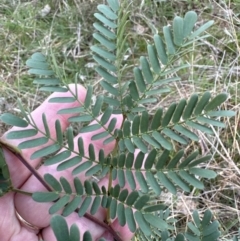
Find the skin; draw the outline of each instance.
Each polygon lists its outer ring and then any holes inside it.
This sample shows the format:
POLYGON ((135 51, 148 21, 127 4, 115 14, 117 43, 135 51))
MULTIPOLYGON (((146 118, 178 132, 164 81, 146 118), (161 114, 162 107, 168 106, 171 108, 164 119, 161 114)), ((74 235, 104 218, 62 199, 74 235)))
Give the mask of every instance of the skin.
MULTIPOLYGON (((35 241, 39 240, 37 232, 28 228, 21 223, 16 216, 15 210, 28 222, 40 228, 40 232, 44 241, 56 241, 55 237, 49 225, 51 216, 47 212, 52 203, 37 203, 29 196, 18 193, 11 192, 0 198, 0 233, 1 241, 21 241, 28 240, 35 241)), ((66 97, 71 96, 71 92, 61 93, 54 93, 37 108, 31 115, 39 129, 44 132, 44 127, 42 121, 42 113, 46 114, 47 120, 51 134, 51 136, 55 136, 55 120, 59 118, 61 125, 63 131, 69 126, 68 118, 75 115, 66 114, 64 115, 57 114, 57 111, 64 108, 68 108, 80 106, 84 102, 86 94, 86 90, 79 84, 76 91, 75 85, 69 85, 70 89, 78 94, 80 102, 69 103, 65 104, 53 103, 49 103, 48 99, 54 97, 66 97)), ((14 187, 28 192, 43 191, 47 190, 9 150, 4 149, 4 153, 9 169, 11 175, 11 179, 14 187)), ((106 240, 113 240, 113 236, 103 228, 83 217, 79 218, 77 213, 73 213, 66 218, 69 228, 74 222, 79 228, 81 235, 87 230, 90 230, 94 240, 97 240, 101 237, 105 237, 106 240)), ((86 152, 90 142, 94 145, 97 156, 100 149, 103 149, 106 156, 114 149, 115 142, 103 146, 103 140, 91 141, 92 136, 102 131, 102 129, 93 132, 80 134, 74 139, 75 144, 80 136, 83 138, 86 152)), ((72 169, 61 171, 56 170, 57 165, 42 166, 37 170, 42 177, 45 173, 49 173, 58 179, 63 175, 71 184, 73 180, 71 173, 72 169)), ((121 227, 117 220, 113 220, 112 227, 121 237, 123 241, 127 241, 131 239, 133 235, 126 226, 121 227)), ((36 168, 42 160, 40 159, 29 160, 32 153, 39 149, 39 148, 22 149, 22 155, 32 167, 36 168)), ((9 131, 1 137, 1 141, 11 145, 16 146, 23 141, 32 139, 30 138, 17 140, 7 140, 6 136, 9 131)), ((104 209, 100 209, 94 216, 103 222, 106 218, 106 213, 104 209)), ((117 119, 116 127, 120 128, 122 121, 122 115, 114 115, 113 117, 117 119)), ((99 181, 99 184, 107 186, 107 177, 99 181)), ((87 179, 83 173, 77 175, 82 182, 87 179)), ((22 128, 14 127, 10 130, 20 130, 22 128)), ((40 137, 41 133, 31 138, 40 137)), ((45 146, 52 144, 50 140, 45 146)), ((26 128, 32 128, 30 126, 26 128)))

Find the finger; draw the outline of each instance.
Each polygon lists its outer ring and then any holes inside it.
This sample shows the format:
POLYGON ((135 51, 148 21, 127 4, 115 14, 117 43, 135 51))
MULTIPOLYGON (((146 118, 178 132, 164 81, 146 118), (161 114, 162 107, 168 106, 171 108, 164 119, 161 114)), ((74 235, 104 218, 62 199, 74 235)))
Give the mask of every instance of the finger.
MULTIPOLYGON (((72 84, 68 86, 72 92, 78 95, 79 100, 71 103, 49 103, 49 99, 55 97, 68 97, 72 96, 70 91, 62 93, 54 93, 48 98, 43 102, 44 103, 31 113, 31 116, 35 123, 37 127, 41 132, 45 133, 44 125, 42 119, 42 114, 45 113, 49 129, 53 138, 56 136, 55 127, 55 122, 57 119, 61 122, 62 130, 65 130, 69 124, 68 118, 75 115, 73 114, 66 114, 62 115, 57 113, 60 109, 78 107, 85 101, 86 91, 84 87, 78 84, 76 88, 76 84, 72 84), (77 88, 77 94, 75 92, 77 88)), ((6 156, 11 177, 14 187, 20 187, 23 183, 31 173, 28 170, 13 154, 5 150, 4 153, 6 156), (18 174, 21 173, 21 175, 18 174)), ((36 151, 40 149, 53 143, 50 139, 45 145, 36 147, 35 148, 25 149, 22 150, 22 155, 27 162, 35 168, 39 163, 41 159, 30 160, 30 156, 36 151)), ((28 138, 9 140, 6 137, 8 133, 12 131, 21 130, 32 129, 31 124, 26 128, 14 127, 7 132, 1 137, 1 141, 16 147, 23 141, 34 139, 33 138, 28 138)), ((39 132, 34 138, 35 139, 44 135, 39 132)))
MULTIPOLYGON (((15 198, 15 203, 16 209, 23 218, 30 223, 39 227, 45 227, 49 225, 51 216, 49 215, 48 211, 52 204, 53 203, 38 203, 32 200, 32 198, 18 193, 15 198)), ((104 128, 100 128, 99 130, 88 133, 84 133, 79 135, 74 139, 75 145, 75 149, 78 153, 77 141, 80 136, 83 139, 84 147, 87 153, 89 143, 93 144, 95 148, 95 154, 98 158, 98 153, 102 148, 107 156, 112 150, 116 146, 114 141, 104 146, 103 139, 94 141, 90 141, 92 136, 104 131, 104 128)), ((73 187, 73 178, 72 173, 73 167, 63 171, 57 171, 56 169, 57 165, 47 166, 42 165, 38 171, 41 176, 47 173, 49 173, 59 180, 61 176, 65 177, 73 187)), ((45 186, 44 188, 40 182, 33 176, 31 176, 22 187, 21 189, 30 192, 42 191, 46 191, 45 186)), ((113 115, 112 118, 116 118, 117 122, 115 128, 120 128, 122 121, 123 117, 120 115, 113 115)), ((78 176, 83 183, 85 179, 86 181, 85 173, 80 173, 78 176)), ((98 213, 99 217, 101 216, 103 221, 105 216, 105 212, 101 213, 98 213)), ((87 159, 84 159, 80 162, 82 163, 87 159)), ((73 156, 77 154, 73 154, 73 156)), ((94 124, 95 122, 91 123, 94 124)))

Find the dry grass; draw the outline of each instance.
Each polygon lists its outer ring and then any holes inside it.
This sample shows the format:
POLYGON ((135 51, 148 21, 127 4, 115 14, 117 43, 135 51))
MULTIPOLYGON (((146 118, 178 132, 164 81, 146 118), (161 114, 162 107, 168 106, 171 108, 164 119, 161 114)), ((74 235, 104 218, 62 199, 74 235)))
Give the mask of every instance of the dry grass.
MULTIPOLYGON (((201 137, 200 147, 203 155, 211 153, 214 157, 207 167, 218 172, 218 177, 211 182, 205 181, 206 189, 201 192, 195 189, 187 196, 180 193, 176 196, 167 195, 161 198, 171 205, 173 217, 177 218, 176 229, 184 228, 183 223, 191 219, 191 211, 196 208, 201 212, 209 208, 220 222, 222 235, 221 240, 229 240, 237 234, 240 223, 240 173, 239 118, 239 100, 240 90, 239 86, 240 22, 238 15, 240 11, 239 0, 231 1, 224 0, 220 1, 209 0, 199 1, 170 0, 168 1, 134 0, 130 19, 132 35, 130 48, 132 53, 131 60, 133 64, 137 63, 139 57, 145 50, 145 44, 156 30, 161 31, 161 27, 171 21, 176 14, 182 15, 189 9, 196 10, 200 17, 199 23, 213 19, 216 23, 209 31, 210 37, 201 43, 201 46, 193 46, 193 52, 184 56, 184 61, 191 64, 191 71, 181 72, 182 81, 173 85, 171 94, 164 97, 159 104, 165 104, 173 101, 172 96, 187 97, 194 92, 201 93, 209 89, 213 94, 222 91, 230 92, 230 97, 224 108, 236 111, 236 117, 226 120, 227 126, 226 130, 216 130, 216 134, 213 138, 199 133, 201 137), (136 38, 137 33, 142 35, 136 38)), ((33 52, 40 51, 55 57, 57 65, 53 66, 64 78, 68 84, 76 78, 83 84, 96 84, 98 79, 92 68, 86 67, 86 64, 93 62, 89 53, 89 46, 93 41, 91 37, 93 20, 92 15, 95 10, 98 1, 77 0, 65 1, 50 1, 51 11, 42 17, 41 13, 49 1, 27 1, 3 0, 0 4, 0 103, 0 112, 7 111, 17 113, 16 98, 20 98, 28 108, 33 109, 46 97, 38 89, 32 86, 30 78, 25 67, 25 61, 33 52)), ((4 131, 7 126, 0 125, 4 131)), ((152 106, 153 111, 157 106, 152 106)), ((189 148, 197 147, 193 145, 189 148)))

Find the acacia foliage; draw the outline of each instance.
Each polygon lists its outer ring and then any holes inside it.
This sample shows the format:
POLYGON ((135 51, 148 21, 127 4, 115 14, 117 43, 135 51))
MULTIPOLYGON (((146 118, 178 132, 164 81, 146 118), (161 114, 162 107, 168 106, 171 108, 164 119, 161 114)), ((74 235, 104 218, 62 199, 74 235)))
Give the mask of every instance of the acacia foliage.
MULTIPOLYGON (((63 218, 69 215, 77 210, 80 217, 85 215, 88 209, 93 216, 100 207, 107 208, 109 225, 113 219, 117 218, 122 226, 127 224, 130 230, 136 234, 140 240, 195 240, 213 241, 219 237, 218 222, 212 220, 211 212, 207 210, 201 220, 196 210, 193 214, 194 221, 187 224, 189 230, 185 233, 173 237, 171 231, 173 222, 169 217, 170 212, 165 204, 156 202, 156 197, 160 196, 163 188, 175 195, 178 189, 189 193, 193 188, 204 189, 202 178, 213 178, 217 176, 215 172, 202 167, 202 164, 210 161, 212 156, 200 156, 198 150, 187 154, 183 150, 191 142, 199 142, 198 131, 202 132, 208 135, 214 134, 213 128, 225 128, 222 117, 232 117, 235 113, 228 110, 221 110, 220 105, 226 101, 228 97, 227 93, 221 93, 213 97, 209 91, 200 95, 194 92, 189 99, 182 99, 166 108, 158 107, 153 114, 149 114, 148 106, 155 103, 166 93, 172 91, 169 87, 172 82, 181 80, 177 75, 178 70, 190 67, 186 64, 178 65, 176 61, 191 44, 208 36, 203 34, 214 22, 208 21, 196 29, 197 14, 192 11, 187 12, 184 17, 175 16, 172 26, 163 26, 163 37, 156 33, 152 38, 152 43, 147 44, 147 55, 139 58, 139 66, 133 68, 133 79, 129 81, 125 79, 124 57, 128 36, 125 32, 128 24, 129 9, 128 1, 123 1, 120 5, 117 0, 109 0, 107 5, 100 4, 97 8, 99 12, 94 14, 96 21, 93 25, 95 29, 93 36, 97 43, 91 47, 93 59, 97 62, 96 72, 103 78, 99 83, 106 94, 96 96, 96 102, 91 102, 95 94, 92 85, 86 86, 87 92, 84 103, 80 103, 77 95, 73 93, 71 97, 55 97, 48 100, 52 103, 68 103, 78 101, 81 107, 67 108, 59 110, 58 114, 79 114, 67 120, 71 123, 79 123, 84 124, 81 133, 91 132, 101 129, 99 133, 92 136, 92 140, 98 140, 103 139, 104 145, 116 140, 116 145, 113 154, 106 156, 101 149, 97 155, 93 145, 89 144, 86 153, 82 137, 78 138, 77 144, 73 141, 74 135, 72 127, 68 128, 66 132, 63 131, 59 119, 55 123, 55 130, 56 136, 51 137, 46 114, 41 115, 44 128, 41 137, 34 138, 40 132, 29 114, 19 102, 22 118, 8 113, 1 115, 1 121, 10 125, 21 127, 21 130, 8 133, 7 138, 12 139, 33 138, 29 141, 23 141, 18 146, 19 150, 43 146, 51 139, 54 143, 49 146, 40 148, 31 155, 31 159, 45 158, 44 165, 50 165, 57 164, 57 170, 61 171, 72 167, 73 185, 63 176, 58 180, 48 173, 44 177, 45 182, 53 189, 47 192, 37 192, 33 194, 33 199, 38 202, 54 202, 49 211, 50 215, 62 210, 61 216, 53 216, 51 224, 58 241, 65 240, 79 240, 79 230, 73 225, 69 231, 63 218), (83 171, 88 178, 95 174, 101 177, 109 175, 109 183, 117 178, 119 184, 112 186, 108 189, 88 180, 83 182, 75 176, 83 171), (112 118, 112 114, 121 114, 123 118, 122 128, 116 128, 116 118, 112 118), (176 153, 175 149, 176 144, 182 148, 176 153), (55 155, 51 155, 63 148, 65 149, 55 155), (131 189, 126 189, 126 183, 131 189), (95 124, 88 124, 93 120, 95 124)), ((33 83, 38 85, 42 91, 55 92, 66 92, 71 90, 51 68, 48 59, 41 53, 34 53, 27 62, 29 73, 36 76, 33 83)), ((4 162, 0 158, 1 178, 5 181, 0 183, 2 196, 10 190, 9 173, 4 162)), ((91 236, 88 231, 84 236, 84 240, 91 240, 91 236)))

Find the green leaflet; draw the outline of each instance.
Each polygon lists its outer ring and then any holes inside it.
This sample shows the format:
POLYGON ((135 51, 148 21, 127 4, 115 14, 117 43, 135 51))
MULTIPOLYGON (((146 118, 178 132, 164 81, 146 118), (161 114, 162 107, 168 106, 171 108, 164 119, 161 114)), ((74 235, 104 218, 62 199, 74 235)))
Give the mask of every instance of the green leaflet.
POLYGON ((168 59, 165 48, 164 44, 160 36, 158 35, 154 35, 154 39, 155 47, 157 51, 158 57, 164 66, 165 65, 166 65, 168 61, 168 59))
POLYGON ((143 77, 142 72, 139 68, 135 67, 134 70, 134 75, 136 84, 140 92, 143 93, 146 89, 146 85, 143 77))
POLYGON ((168 165, 167 168, 170 169, 176 168, 176 166, 179 162, 183 156, 184 154, 184 150, 180 150, 171 160, 168 165))
POLYGON ((112 20, 116 20, 118 16, 107 6, 103 4, 99 4, 97 8, 100 12, 101 12, 108 18, 112 20))
POLYGON ((197 135, 184 127, 179 125, 175 125, 174 128, 174 130, 178 131, 180 134, 185 135, 185 136, 193 141, 198 141, 199 139, 197 135))
POLYGON ((86 170, 90 167, 92 166, 92 162, 90 161, 86 161, 88 162, 83 162, 85 163, 81 164, 75 168, 73 169, 72 174, 75 175, 76 175, 86 170))
POLYGON ((60 144, 54 144, 43 148, 39 150, 34 152, 31 156, 30 159, 32 160, 34 159, 43 157, 54 153, 58 151, 58 150, 62 147, 58 145, 60 144))
POLYGON ((205 92, 202 96, 200 100, 198 102, 195 108, 194 113, 196 115, 200 115, 205 107, 208 103, 211 97, 211 96, 210 92, 205 92))
MULTIPOLYGON (((59 79, 55 78, 35 78, 33 82, 34 84, 49 85, 50 85, 50 84, 55 86, 56 85, 60 85, 61 83, 61 81, 59 79)), ((67 88, 65 88, 66 90, 67 92, 67 88)))
POLYGON ((197 20, 197 14, 193 11, 189 11, 185 14, 184 18, 183 31, 183 36, 184 38, 189 36, 192 31, 197 20))
POLYGON ((112 84, 117 84, 117 77, 116 77, 103 68, 99 66, 95 68, 95 69, 99 75, 100 75, 108 82, 112 84))
POLYGON ((82 158, 78 156, 74 156, 76 157, 73 157, 61 163, 57 166, 57 171, 62 171, 72 167, 78 164, 82 161, 82 158))
POLYGON ((157 151, 154 149, 152 149, 148 154, 145 161, 144 167, 146 170, 150 170, 152 167, 155 161, 155 159, 157 155, 157 151))
POLYGON ((90 212, 93 216, 97 211, 99 208, 101 204, 101 200, 100 196, 96 196, 94 199, 90 212))
POLYGON ((210 21, 209 21, 204 24, 191 34, 188 38, 189 40, 190 38, 190 40, 195 38, 196 37, 197 37, 202 33, 208 29, 209 27, 213 25, 214 21, 212 20, 210 21))
POLYGON ((61 192, 62 190, 61 184, 59 182, 53 175, 47 173, 47 174, 44 175, 44 179, 47 183, 49 185, 57 192, 61 192))
POLYGON ((157 172, 157 177, 158 175, 159 180, 163 186, 167 188, 169 191, 170 192, 175 195, 176 193, 176 189, 174 185, 173 184, 163 172, 157 172))
POLYGON ((88 231, 84 233, 83 237, 83 241, 92 241, 92 237, 89 231, 88 231))
POLYGON ((72 191, 72 189, 69 183, 66 179, 67 178, 61 177, 60 178, 60 182, 63 188, 65 193, 71 195, 72 191))
POLYGON ((39 52, 34 53, 31 57, 32 60, 39 62, 46 62, 47 60, 45 56, 41 53, 39 52))
POLYGON ((57 212, 63 208, 68 202, 70 198, 70 196, 68 195, 66 195, 62 197, 53 204, 49 210, 49 214, 53 214, 57 212))
POLYGON ((80 178, 75 177, 74 180, 74 186, 77 194, 79 195, 83 195, 84 190, 83 192, 83 186, 80 180, 78 179, 80 178))
POLYGON ((145 214, 143 215, 146 221, 152 226, 157 228, 161 230, 167 229, 168 227, 167 223, 165 221, 158 217, 153 215, 154 214, 145 214))
POLYGON ((154 79, 151 71, 150 66, 147 59, 145 58, 147 57, 141 56, 140 59, 141 66, 143 75, 147 83, 151 84, 152 83, 154 79))
POLYGON ((44 137, 38 137, 40 138, 33 139, 26 141, 22 142, 17 146, 21 149, 26 149, 40 146, 46 144, 48 142, 48 138, 44 137))
POLYGON ((154 176, 151 172, 146 172, 146 178, 148 183, 151 187, 155 193, 156 195, 160 195, 161 191, 161 189, 154 176))
POLYGON ((98 23, 94 23, 93 25, 95 29, 99 31, 101 34, 105 36, 109 39, 116 39, 116 37, 115 33, 114 33, 107 28, 102 25, 98 23))
POLYGON ((117 28, 117 25, 113 22, 108 19, 101 14, 97 13, 95 13, 94 16, 105 25, 110 28, 114 28, 113 29, 117 28))
POLYGON ((49 98, 49 103, 72 103, 76 101, 76 98, 74 97, 54 97, 50 99, 49 98))
POLYGON ((127 224, 129 228, 130 231, 134 233, 136 229, 136 223, 134 218, 132 209, 130 207, 126 207, 125 209, 125 213, 127 224))
POLYGON ((161 126, 164 127, 168 126, 169 123, 171 119, 176 108, 176 103, 172 103, 166 112, 162 119, 162 121, 161 126))
POLYGON ((216 172, 215 172, 211 170, 199 168, 191 168, 190 167, 189 172, 200 177, 203 177, 208 179, 215 178, 217 176, 216 172))
POLYGON ((57 198, 58 200, 59 195, 58 193, 52 192, 37 192, 33 193, 32 197, 34 201, 39 202, 51 202, 56 200, 57 198))
POLYGON ((65 88, 56 86, 43 86, 45 87, 40 87, 41 92, 42 91, 53 92, 64 92, 62 93, 69 91, 65 88))
POLYGON ((117 210, 117 215, 119 223, 121 226, 124 226, 126 223, 125 208, 123 204, 122 203, 118 203, 117 210))
POLYGON ((125 175, 126 175, 126 179, 131 189, 134 190, 136 189, 136 184, 133 174, 131 170, 126 170, 125 175))
POLYGON ((176 51, 174 45, 172 34, 169 26, 164 26, 163 29, 163 33, 165 38, 167 49, 168 54, 171 55, 175 54, 176 51))
POLYGON ((174 123, 178 123, 180 120, 183 113, 183 111, 186 105, 186 100, 184 99, 182 99, 177 105, 172 117, 172 122, 174 123))
POLYGON ((210 128, 195 122, 191 121, 188 121, 187 120, 186 125, 198 130, 199 130, 208 134, 214 134, 213 130, 210 128))
POLYGON ((101 66, 107 70, 109 71, 116 72, 116 67, 112 64, 103 58, 99 56, 95 55, 93 55, 93 59, 101 66))
POLYGON ((95 104, 92 109, 92 113, 94 117, 98 117, 99 113, 100 114, 103 103, 103 101, 104 97, 101 95, 97 96, 97 98, 95 104))
POLYGON ((6 137, 8 138, 6 139, 20 139, 34 136, 39 132, 35 129, 26 129, 28 130, 13 131, 9 132, 6 137))
POLYGON ((190 192, 190 188, 188 184, 180 178, 178 174, 173 171, 168 171, 168 173, 167 174, 170 179, 178 186, 186 192, 190 192))
POLYGON ((117 201, 114 199, 112 199, 110 206, 110 215, 111 219, 114 219, 116 217, 117 211, 117 201))
POLYGON ((166 128, 164 129, 163 129, 162 133, 169 137, 169 138, 178 142, 184 145, 186 145, 188 142, 182 137, 170 129, 166 128))
POLYGON ((196 120, 201 123, 207 124, 219 127, 224 128, 226 127, 225 123, 221 122, 217 120, 213 120, 202 116, 198 116, 196 120))
POLYGON ((70 228, 70 240, 73 241, 79 241, 80 239, 80 233, 78 228, 76 224, 73 224, 70 228))
POLYGON ((186 120, 190 118, 196 105, 198 100, 198 96, 197 94, 193 94, 188 101, 183 114, 183 119, 186 120))
POLYGON ((120 8, 118 0, 107 0, 108 3, 111 8, 114 12, 117 12, 119 9, 120 8))
POLYGON ((171 143, 167 140, 159 133, 155 131, 154 131, 152 135, 156 140, 163 148, 168 150, 172 150, 172 148, 173 148, 171 143))
POLYGON ((135 175, 136 179, 138 183, 140 186, 142 192, 144 193, 148 193, 149 189, 148 191, 148 186, 145 178, 142 173, 143 172, 137 171, 136 170, 135 175))
POLYGON ((153 70, 156 74, 160 73, 161 69, 160 64, 158 60, 157 54, 156 50, 153 45, 149 45, 149 43, 147 47, 148 52, 149 60, 153 70))
MULTIPOLYGON (((96 40, 97 40, 106 48, 110 51, 111 51, 115 50, 116 46, 112 41, 110 41, 102 35, 98 33, 94 33, 93 36, 96 40)), ((115 60, 115 56, 112 53, 102 49, 96 46, 92 46, 91 50, 96 53, 100 56, 104 58, 106 58, 110 60, 115 60)))
POLYGON ((173 32, 174 40, 174 44, 178 46, 181 46, 183 42, 184 34, 183 30, 184 22, 182 18, 177 16, 176 16, 173 21, 173 32))
POLYGON ((29 75, 30 74, 32 74, 44 76, 53 76, 55 74, 54 71, 50 70, 42 69, 32 69, 34 68, 28 70, 29 75))
POLYGON ((203 189, 204 187, 202 182, 197 179, 192 175, 191 175, 187 172, 182 170, 182 171, 179 172, 180 177, 187 182, 193 186, 199 189, 203 189))
POLYGON ((64 218, 59 215, 55 215, 57 216, 52 216, 51 220, 50 221, 51 228, 52 228, 54 233, 57 240, 58 241, 70 241, 69 233, 68 228, 67 222, 66 222, 64 218))
POLYGON ((82 217, 87 211, 87 210, 91 203, 92 199, 92 198, 91 196, 87 196, 82 203, 79 209, 78 213, 79 217, 82 217))
POLYGON ((84 133, 91 132, 95 131, 101 128, 102 126, 99 124, 91 124, 93 125, 86 126, 82 128, 81 127, 80 133, 84 133))
POLYGON ((19 127, 27 127, 29 123, 24 120, 12 114, 8 113, 5 113, 0 116, 0 120, 6 124, 19 127))
POLYGON ((134 216, 139 226, 139 227, 146 236, 150 236, 152 232, 150 226, 146 220, 145 219, 142 213, 138 211, 137 210, 134 214, 134 216))
POLYGON ((133 136, 133 138, 132 138, 134 143, 137 147, 138 148, 144 153, 147 153, 147 147, 144 143, 139 137, 135 136, 133 136))
POLYGON ((228 96, 228 94, 226 93, 222 93, 220 94, 215 97, 206 105, 204 109, 206 112, 211 111, 218 107, 219 106, 224 102, 227 100, 228 96))
POLYGON ((148 113, 147 111, 143 111, 141 116, 140 129, 141 133, 144 133, 148 131, 148 127, 149 123, 148 124, 149 118, 148 113))

